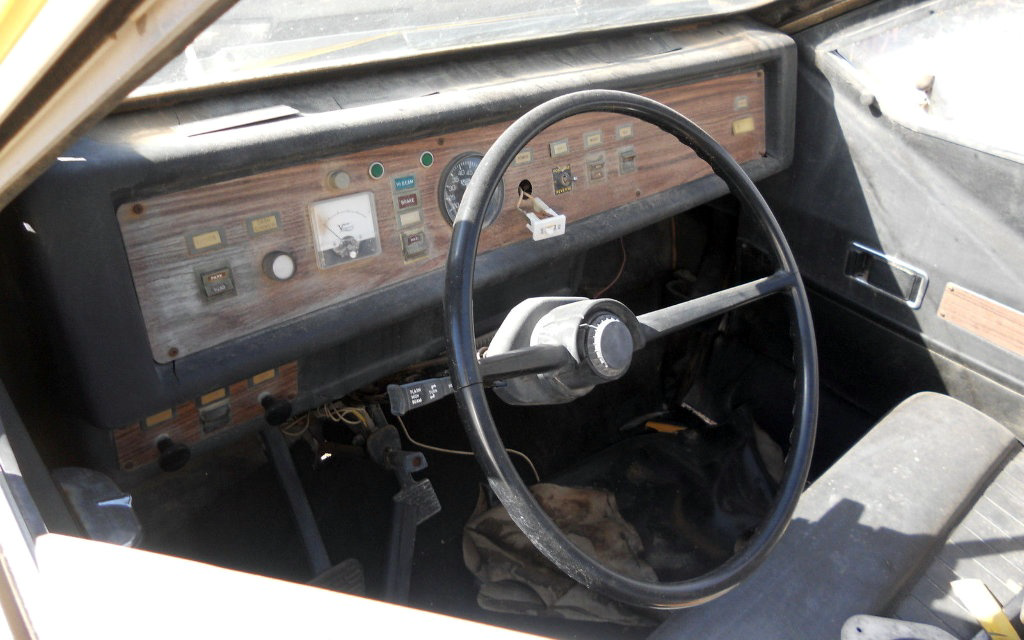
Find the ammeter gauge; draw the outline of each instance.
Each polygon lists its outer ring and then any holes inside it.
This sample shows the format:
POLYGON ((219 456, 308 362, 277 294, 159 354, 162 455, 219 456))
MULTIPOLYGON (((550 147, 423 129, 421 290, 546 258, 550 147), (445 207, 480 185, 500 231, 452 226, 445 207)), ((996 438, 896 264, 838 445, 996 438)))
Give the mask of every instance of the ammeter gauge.
POLYGON ((380 248, 373 192, 362 192, 313 203, 310 208, 310 218, 319 268, 323 269, 379 254, 380 248))

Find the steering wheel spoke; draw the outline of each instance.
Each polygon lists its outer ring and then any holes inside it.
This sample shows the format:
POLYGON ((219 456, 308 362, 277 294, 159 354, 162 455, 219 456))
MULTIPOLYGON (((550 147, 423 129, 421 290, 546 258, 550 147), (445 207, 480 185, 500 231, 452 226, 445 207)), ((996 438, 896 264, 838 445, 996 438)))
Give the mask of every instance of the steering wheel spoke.
POLYGON ((792 288, 797 283, 797 277, 793 272, 781 271, 769 276, 638 316, 641 330, 646 340, 653 340, 694 325, 778 292, 792 288))

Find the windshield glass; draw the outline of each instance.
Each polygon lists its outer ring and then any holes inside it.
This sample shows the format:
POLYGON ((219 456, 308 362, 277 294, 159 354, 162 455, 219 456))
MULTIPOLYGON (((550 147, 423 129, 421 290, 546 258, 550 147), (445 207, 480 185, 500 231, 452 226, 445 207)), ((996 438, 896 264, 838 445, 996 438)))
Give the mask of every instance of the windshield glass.
POLYGON ((768 4, 769 0, 593 0, 423 0, 416 2, 389 0, 242 0, 208 28, 180 55, 130 95, 136 98, 326 68, 333 68, 492 44, 522 42, 545 37, 641 25, 689 20, 740 12, 768 4))

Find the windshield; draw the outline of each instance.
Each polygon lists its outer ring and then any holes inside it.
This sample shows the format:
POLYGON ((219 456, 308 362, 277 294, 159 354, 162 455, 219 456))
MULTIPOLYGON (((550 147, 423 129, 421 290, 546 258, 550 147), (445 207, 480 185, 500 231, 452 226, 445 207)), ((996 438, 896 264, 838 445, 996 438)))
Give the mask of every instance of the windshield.
POLYGON ((769 0, 582 0, 432 0, 416 2, 389 0, 242 0, 208 28, 176 58, 129 96, 137 98, 326 68, 334 68, 493 44, 524 42, 546 37, 657 23, 683 21, 741 12, 767 4, 769 0))

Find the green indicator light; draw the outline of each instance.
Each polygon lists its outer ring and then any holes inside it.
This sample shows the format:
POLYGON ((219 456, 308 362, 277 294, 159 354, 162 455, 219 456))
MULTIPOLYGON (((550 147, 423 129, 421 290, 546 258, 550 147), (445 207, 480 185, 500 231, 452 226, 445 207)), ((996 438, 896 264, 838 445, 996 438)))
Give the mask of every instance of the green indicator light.
POLYGON ((423 167, 430 167, 434 162, 434 155, 430 151, 426 151, 421 154, 420 158, 420 162, 423 167))
POLYGON ((375 162, 370 165, 368 172, 371 178, 376 179, 381 178, 384 174, 384 165, 380 162, 375 162))

